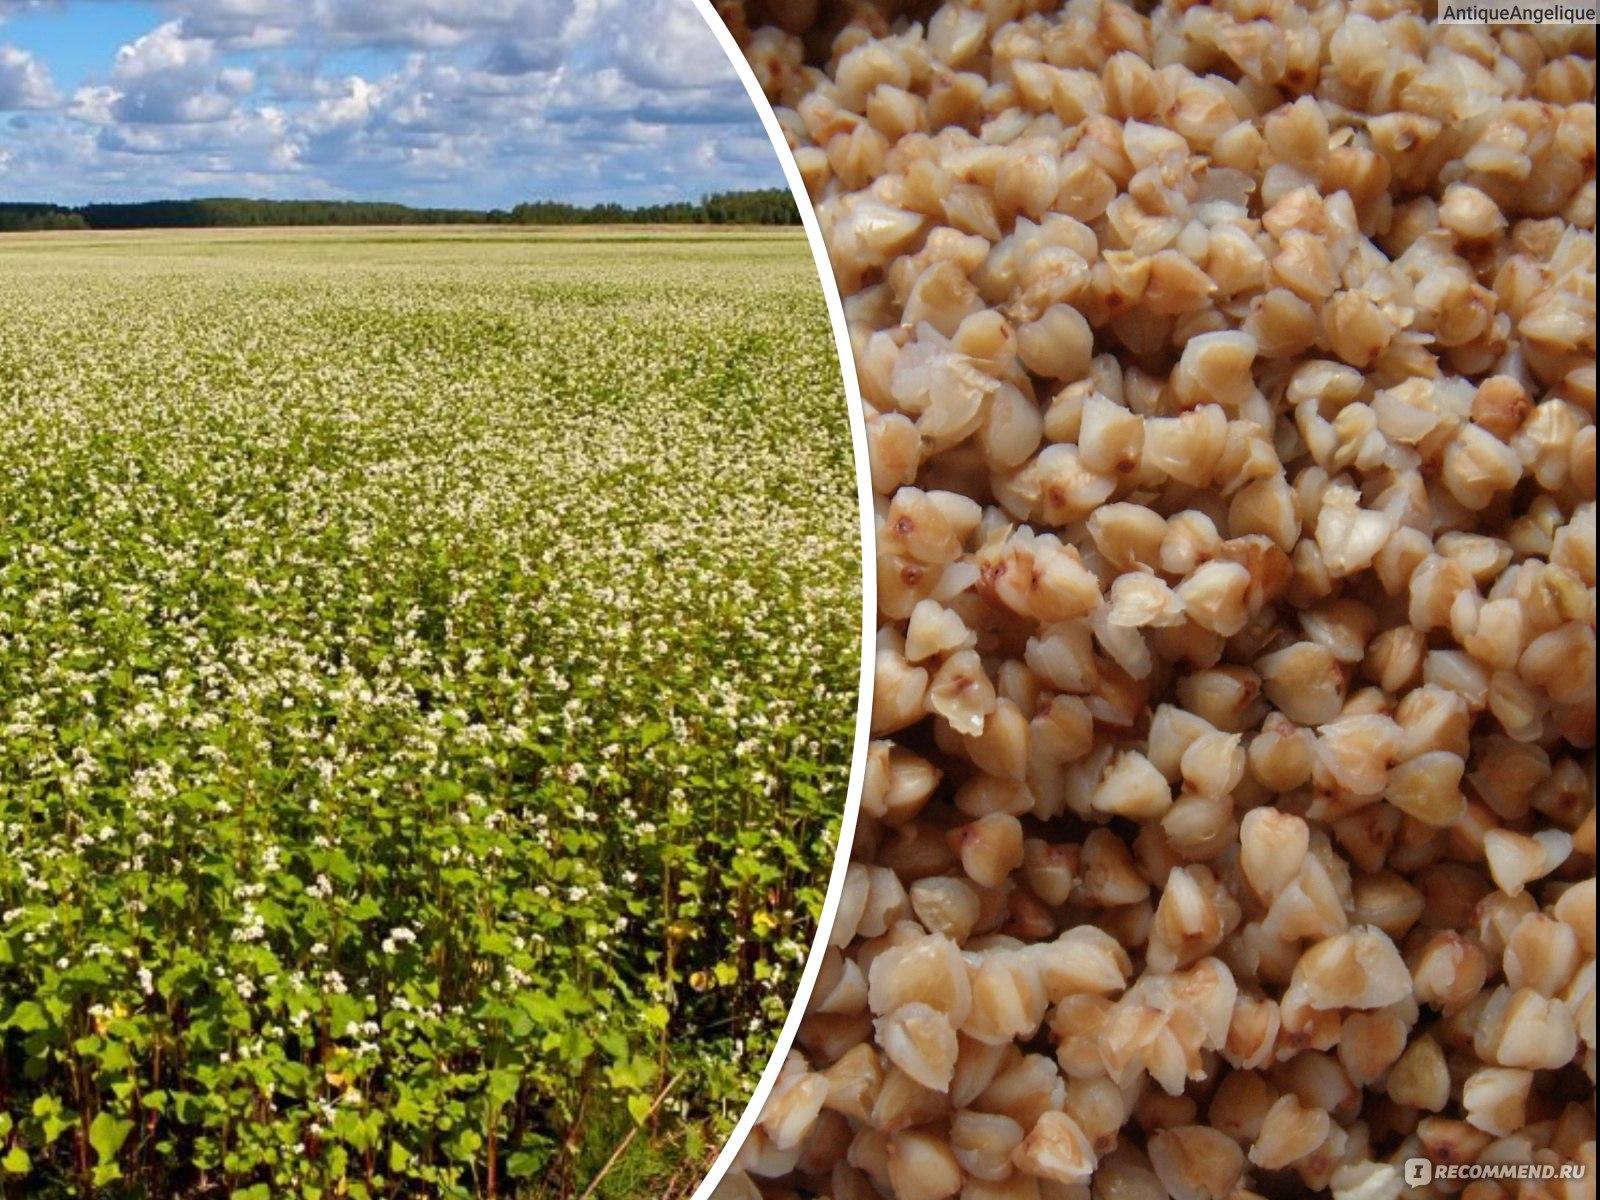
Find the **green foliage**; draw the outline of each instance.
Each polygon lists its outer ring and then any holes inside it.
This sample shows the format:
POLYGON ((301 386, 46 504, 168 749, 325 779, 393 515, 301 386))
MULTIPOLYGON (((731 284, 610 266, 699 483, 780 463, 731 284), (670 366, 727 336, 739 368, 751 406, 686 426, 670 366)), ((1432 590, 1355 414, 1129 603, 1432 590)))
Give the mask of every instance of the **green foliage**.
POLYGON ((30 241, 1 249, 0 450, 0 1197, 190 1198, 570 1196, 642 1120, 607 1194, 634 1178, 653 1197, 666 1160, 697 1162, 737 1115, 787 1007, 830 866, 853 734, 860 584, 850 443, 829 328, 802 239, 733 236, 713 249, 664 241, 347 238, 324 235, 30 241))
POLYGON ((786 188, 717 193, 699 200, 631 207, 613 203, 586 206, 554 201, 517 204, 511 211, 412 207, 392 202, 223 198, 90 204, 74 208, 43 204, 0 203, 0 232, 91 229, 480 224, 593 225, 636 224, 800 225, 799 211, 786 188))
POLYGON ((684 202, 654 206, 629 208, 614 203, 587 207, 552 201, 517 204, 507 218, 517 224, 582 225, 633 223, 654 224, 695 223, 765 225, 800 225, 800 216, 792 196, 785 188, 713 194, 696 203, 684 202))
POLYGON ((56 205, 0 202, 0 232, 31 232, 82 229, 89 228, 81 213, 56 205))

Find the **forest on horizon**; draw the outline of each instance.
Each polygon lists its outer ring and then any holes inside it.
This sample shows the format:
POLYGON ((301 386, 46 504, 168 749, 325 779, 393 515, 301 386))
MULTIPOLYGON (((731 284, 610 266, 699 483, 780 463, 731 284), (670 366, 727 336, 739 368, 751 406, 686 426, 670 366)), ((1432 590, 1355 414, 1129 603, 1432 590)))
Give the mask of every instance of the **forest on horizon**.
POLYGON ((249 199, 228 197, 69 206, 44 203, 0 202, 0 232, 275 226, 437 225, 444 224, 579 225, 648 224, 800 225, 800 217, 791 194, 783 188, 714 193, 697 200, 631 207, 611 202, 587 206, 549 200, 521 203, 509 209, 430 208, 375 201, 249 199))

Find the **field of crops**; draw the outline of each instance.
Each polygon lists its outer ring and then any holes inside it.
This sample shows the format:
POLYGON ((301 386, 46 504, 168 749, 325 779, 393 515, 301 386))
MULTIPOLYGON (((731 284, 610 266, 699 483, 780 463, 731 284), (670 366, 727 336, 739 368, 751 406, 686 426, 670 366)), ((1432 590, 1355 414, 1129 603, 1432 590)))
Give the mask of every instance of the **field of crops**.
POLYGON ((0 241, 0 1195, 138 1197, 580 1196, 633 1127, 641 1128, 594 1194, 647 1198, 685 1193, 765 1062, 819 909, 847 779, 859 657, 859 537, 849 433, 828 323, 805 242, 798 237, 362 233, 67 236, 0 241))

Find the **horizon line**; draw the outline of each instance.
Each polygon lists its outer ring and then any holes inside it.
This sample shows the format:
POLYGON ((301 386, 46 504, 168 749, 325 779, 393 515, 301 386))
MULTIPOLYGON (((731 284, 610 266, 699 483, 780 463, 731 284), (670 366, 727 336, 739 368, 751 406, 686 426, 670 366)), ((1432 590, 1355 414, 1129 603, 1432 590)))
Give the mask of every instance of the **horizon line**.
POLYGON ((591 201, 545 197, 520 200, 509 206, 496 205, 419 203, 375 197, 275 196, 221 193, 192 196, 158 196, 132 200, 113 199, 84 201, 75 203, 56 200, 0 198, 0 206, 50 208, 74 210, 95 207, 167 204, 190 204, 226 201, 265 204, 370 204, 413 209, 417 211, 440 211, 509 212, 519 205, 540 204, 563 205, 576 208, 597 208, 611 206, 622 208, 649 208, 680 204, 697 204, 716 197, 788 192, 781 184, 762 187, 730 188, 702 193, 697 196, 629 203, 618 199, 591 201))

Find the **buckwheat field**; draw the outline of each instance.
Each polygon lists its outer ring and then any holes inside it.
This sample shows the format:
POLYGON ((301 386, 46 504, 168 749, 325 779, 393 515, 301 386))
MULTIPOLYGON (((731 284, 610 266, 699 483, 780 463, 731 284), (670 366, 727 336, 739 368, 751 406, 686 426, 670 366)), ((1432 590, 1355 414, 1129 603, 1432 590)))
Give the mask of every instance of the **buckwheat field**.
POLYGON ((687 1193, 763 1067, 821 905, 847 779, 859 673, 859 530, 849 431, 831 335, 807 246, 798 236, 407 235, 368 233, 36 238, 0 244, 0 1195, 142 1197, 570 1196, 649 1197, 687 1193))
POLYGON ((1105 0, 734 0, 721 6, 788 132, 840 281, 864 395, 877 511, 879 621, 870 766, 846 895, 797 1049, 722 1195, 733 1200, 1185 1200, 1593 1197, 1595 1164, 1595 27, 1444 27, 1401 0, 1119 4, 1105 0))

